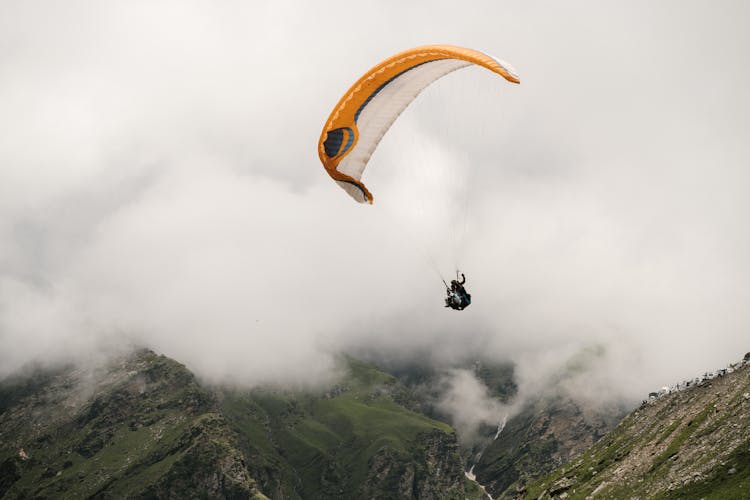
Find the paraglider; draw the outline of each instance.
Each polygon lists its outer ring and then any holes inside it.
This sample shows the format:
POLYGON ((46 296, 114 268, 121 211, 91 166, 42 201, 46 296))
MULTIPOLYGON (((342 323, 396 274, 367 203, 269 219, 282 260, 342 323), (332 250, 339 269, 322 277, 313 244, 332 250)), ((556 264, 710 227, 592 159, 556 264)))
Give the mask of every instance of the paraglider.
POLYGON ((455 310, 463 310, 471 304, 471 295, 466 290, 464 286, 466 279, 464 273, 460 273, 462 279, 459 283, 458 278, 459 273, 457 270, 457 275, 455 280, 451 280, 451 284, 449 288, 446 284, 446 288, 447 296, 445 300, 445 307, 449 307, 455 310))
MULTIPOLYGON (((326 121, 318 143, 319 157, 328 175, 353 198, 360 203, 373 203, 373 196, 362 180, 363 173, 369 160, 382 138, 400 114, 425 88, 438 79, 456 70, 474 65, 483 67, 513 83, 520 83, 520 79, 513 68, 507 63, 481 52, 471 49, 447 45, 430 45, 415 48, 399 53, 381 62, 360 77, 340 99, 326 121)), ((464 289, 465 275, 459 283, 457 270, 456 280, 452 280, 450 288, 446 283, 447 295, 445 306, 457 310, 462 310, 471 304, 471 295, 464 289)))
POLYGON ((341 98, 334 108, 325 124, 319 140, 318 151, 321 162, 331 178, 359 203, 373 203, 373 196, 361 180, 366 165, 384 135, 399 115, 428 85, 449 73, 474 64, 486 68, 513 83, 520 83, 519 77, 509 64, 476 50, 446 45, 430 45, 411 49, 393 56, 383 61, 364 74, 341 98))

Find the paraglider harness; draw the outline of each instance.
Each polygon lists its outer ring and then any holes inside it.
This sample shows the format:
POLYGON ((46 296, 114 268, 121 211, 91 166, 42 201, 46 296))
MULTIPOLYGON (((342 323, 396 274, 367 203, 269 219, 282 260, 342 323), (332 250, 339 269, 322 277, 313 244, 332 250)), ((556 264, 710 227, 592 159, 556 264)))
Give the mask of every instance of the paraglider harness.
POLYGON ((446 287, 447 296, 445 299, 445 307, 449 307, 455 310, 462 310, 471 304, 471 295, 467 292, 463 286, 466 280, 464 274, 461 273, 462 280, 459 283, 458 278, 459 273, 457 270, 456 275, 456 280, 452 280, 450 287, 447 284, 444 279, 443 282, 446 287))

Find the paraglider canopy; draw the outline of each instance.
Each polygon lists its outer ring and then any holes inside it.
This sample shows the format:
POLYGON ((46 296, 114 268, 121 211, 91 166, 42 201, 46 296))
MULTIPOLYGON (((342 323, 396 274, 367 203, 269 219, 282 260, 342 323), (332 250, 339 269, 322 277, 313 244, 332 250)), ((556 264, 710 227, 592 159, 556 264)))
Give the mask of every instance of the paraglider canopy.
POLYGON ((319 157, 329 175, 349 194, 360 203, 373 203, 373 196, 361 180, 366 165, 381 139, 401 112, 417 97, 420 92, 434 81, 451 72, 472 65, 484 67, 513 83, 520 83, 519 77, 509 64, 476 50, 446 45, 430 45, 411 49, 388 58, 363 75, 341 98, 331 113, 320 136, 318 148, 319 157))

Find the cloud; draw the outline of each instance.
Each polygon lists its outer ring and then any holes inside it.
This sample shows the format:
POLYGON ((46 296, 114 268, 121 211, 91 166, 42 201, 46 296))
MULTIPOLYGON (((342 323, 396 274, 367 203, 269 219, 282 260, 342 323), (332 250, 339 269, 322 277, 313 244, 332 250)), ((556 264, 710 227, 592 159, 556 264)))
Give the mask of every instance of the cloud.
POLYGON ((437 408, 450 416, 452 425, 456 428, 460 437, 470 441, 481 425, 493 425, 502 427, 511 413, 511 407, 500 403, 489 395, 486 386, 475 377, 471 370, 463 369, 453 369, 446 373, 444 383, 448 386, 438 402, 437 408))
POLYGON ((747 350, 749 251, 745 118, 750 110, 744 2, 730 2, 719 9, 700 3, 578 3, 574 6, 480 3, 458 10, 453 3, 380 3, 343 11, 331 3, 161 2, 80 2, 61 8, 47 1, 0 6, 0 265, 0 377, 34 359, 84 358, 110 345, 145 344, 180 360, 207 379, 247 382, 325 380, 338 350, 369 350, 400 358, 427 352, 438 363, 481 354, 518 363, 522 380, 534 383, 525 366, 553 373, 556 365, 538 360, 564 359, 594 345, 605 349, 592 368, 627 398, 734 360, 747 350), (397 50, 434 41, 475 47, 512 61, 523 81, 512 87, 477 69, 461 70, 428 89, 398 120, 372 159, 365 179, 377 198, 374 207, 356 206, 324 174, 315 155, 317 136, 330 108, 359 74, 397 50), (466 272, 474 304, 461 314, 442 309, 442 277, 450 276, 457 265, 466 272))

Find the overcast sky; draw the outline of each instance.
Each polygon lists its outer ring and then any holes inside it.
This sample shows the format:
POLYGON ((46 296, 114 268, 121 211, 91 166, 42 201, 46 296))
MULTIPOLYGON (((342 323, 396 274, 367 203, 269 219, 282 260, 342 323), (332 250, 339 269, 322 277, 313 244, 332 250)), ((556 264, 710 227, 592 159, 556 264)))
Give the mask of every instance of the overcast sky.
POLYGON ((409 2, 197 2, 183 1, 75 2, 3 1, 0 5, 0 377, 30 361, 86 357, 123 343, 143 344, 179 360, 206 379, 298 382, 326 376, 336 352, 371 350, 402 359, 419 352, 444 363, 479 355, 519 363, 521 379, 529 384, 586 348, 602 353, 595 378, 631 397, 727 364, 750 350, 750 196, 750 185, 749 8, 744 1, 409 2), (486 70, 471 68, 453 73, 426 90, 398 120, 372 158, 364 179, 376 198, 374 206, 357 205, 323 172, 316 151, 320 130, 336 101, 363 72, 395 52, 434 42, 476 48, 510 62, 521 76, 521 86, 511 85, 486 70), (458 264, 466 273, 474 304, 461 313, 443 309, 440 276, 449 277, 458 264))

